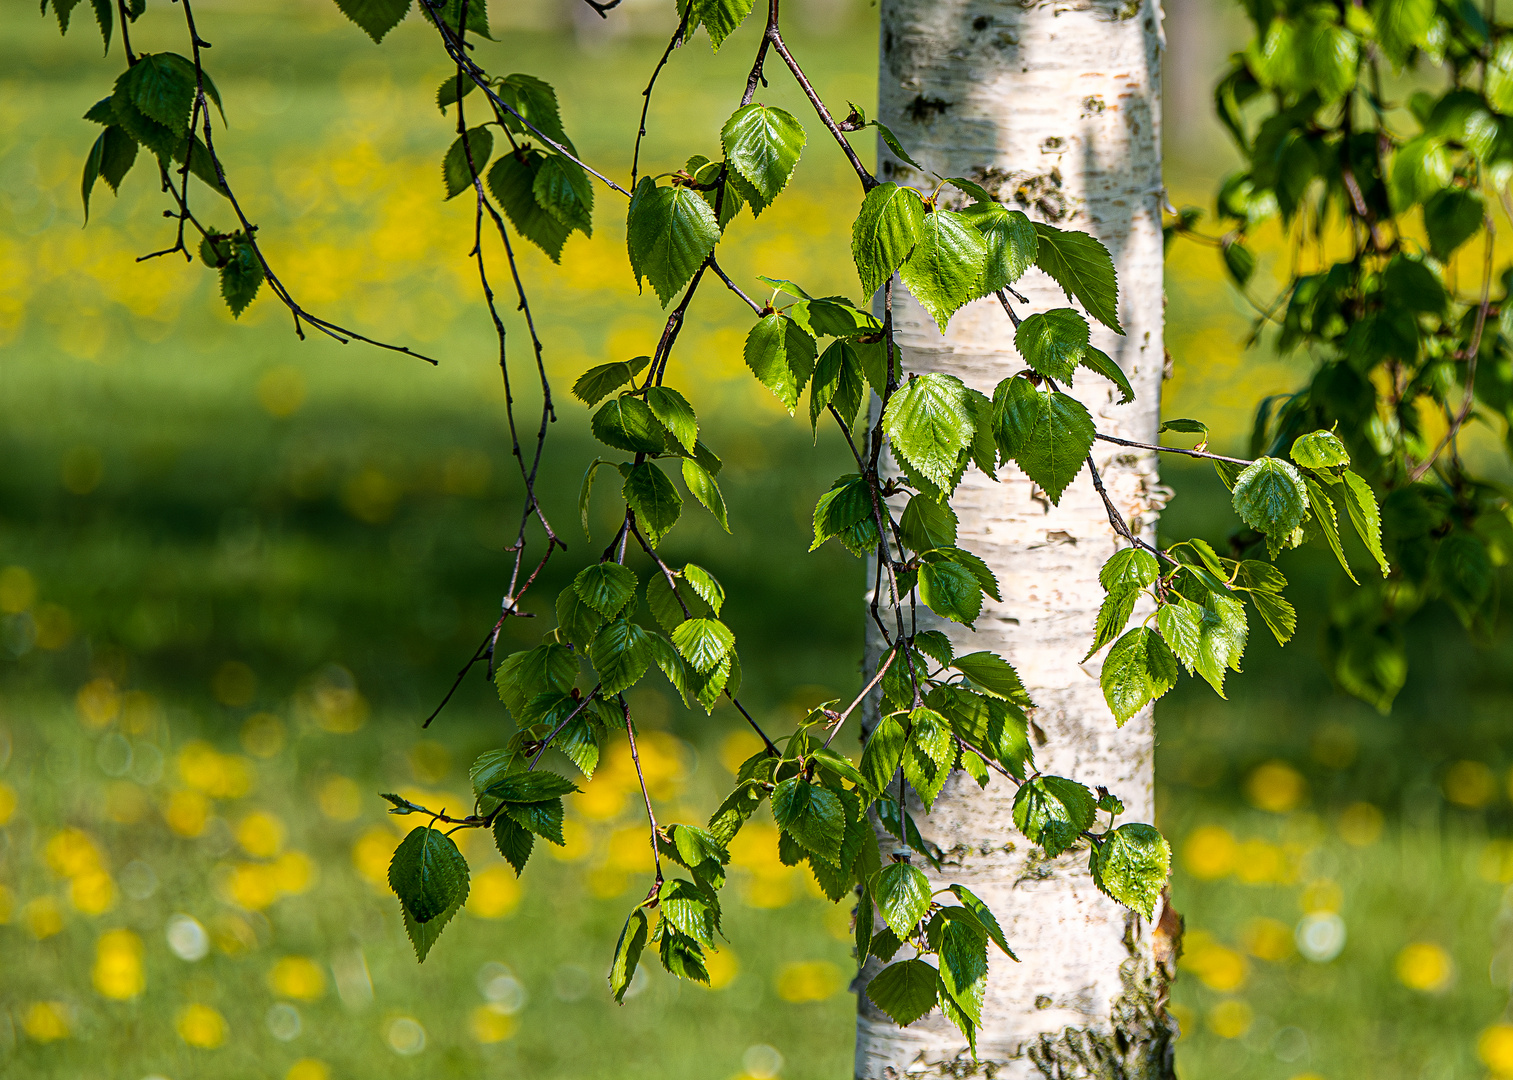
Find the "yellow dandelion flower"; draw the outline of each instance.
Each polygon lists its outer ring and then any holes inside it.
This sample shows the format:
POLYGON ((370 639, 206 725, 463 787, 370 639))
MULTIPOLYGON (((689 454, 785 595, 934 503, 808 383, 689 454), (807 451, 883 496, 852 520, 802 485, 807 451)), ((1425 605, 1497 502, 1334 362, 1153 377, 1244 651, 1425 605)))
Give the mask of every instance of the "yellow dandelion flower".
POLYGON ((705 956, 706 969, 709 975, 709 989, 720 990, 730 985, 736 978, 740 971, 739 959, 729 946, 722 949, 708 951, 705 956))
POLYGON ((170 830, 181 837, 194 838, 202 834, 209 822, 210 804, 205 795, 195 790, 181 789, 171 793, 163 809, 163 817, 170 830))
POLYGON ((289 851, 280 856, 270 867, 277 888, 284 894, 297 895, 307 891, 314 883, 317 877, 316 863, 305 853, 300 851, 289 851))
POLYGON ((1221 1038, 1234 1039, 1241 1037, 1249 1030, 1253 1019, 1252 1009, 1246 1002, 1236 999, 1228 999, 1218 1003, 1210 1011, 1207 1018, 1208 1028, 1221 1038))
POLYGON ((1443 779, 1443 789, 1446 797, 1450 802, 1463 807, 1473 809, 1486 805, 1496 797, 1497 791, 1496 780, 1492 771, 1484 762, 1464 760, 1453 763, 1447 770, 1443 779))
POLYGON ((517 1024, 515 1018, 497 1004, 484 1004, 473 1009, 469 1018, 469 1028, 474 1039, 481 1044, 493 1044, 507 1040, 515 1034, 517 1024))
POLYGON ((609 836, 607 860, 609 866, 615 869, 633 873, 651 871, 655 866, 646 828, 632 826, 616 830, 609 836))
POLYGON ((58 877, 72 877, 98 870, 102 867, 101 853, 93 839, 80 829, 69 827, 54 833, 44 848, 44 858, 50 870, 58 877))
POLYGON ((1455 968, 1452 958, 1444 948, 1434 942, 1412 942, 1399 952, 1394 965, 1397 977, 1404 986, 1423 993, 1438 993, 1448 989, 1454 981, 1455 968))
POLYGON ((26 1035, 34 1041, 42 1043, 54 1042, 68 1037, 71 1029, 69 1010, 65 1003, 53 1001, 31 1003, 22 1014, 21 1025, 26 1035))
POLYGON ((223 1044, 228 1034, 226 1020, 217 1010, 207 1005, 197 1003, 186 1006, 178 1013, 175 1022, 176 1031, 185 1043, 198 1049, 215 1049, 223 1044))
POLYGON ((268 975, 268 984, 275 994, 300 1001, 314 1001, 323 996, 326 986, 326 980, 324 970, 310 958, 302 956, 286 956, 277 961, 268 975))
POLYGON ((1247 952, 1255 958, 1272 962, 1278 962, 1290 956, 1294 948, 1294 936, 1292 930, 1279 920, 1263 917, 1256 917, 1248 921, 1242 933, 1242 938, 1247 952))
POLYGON ((793 1003, 821 1001, 827 999, 840 990, 844 982, 839 968, 827 961, 788 962, 780 970, 775 981, 776 990, 782 1000, 793 1003))
POLYGON ((616 784, 615 777, 606 774, 601 770, 594 781, 588 784, 583 791, 572 800, 572 807, 576 813, 592 821, 608 821, 618 816, 626 804, 626 791, 616 784))
POLYGON ((1200 941, 1191 943, 1190 952, 1181 959, 1181 965, 1192 972, 1209 988, 1222 993, 1232 992, 1243 985, 1248 975, 1248 965, 1243 955, 1237 951, 1217 943, 1200 941))
POLYGON ((10 785, 0 782, 0 827, 5 826, 12 818, 17 808, 18 800, 16 792, 10 785))
POLYGON ((270 906, 279 898, 280 892, 276 873, 270 866, 256 863, 241 863, 231 867, 225 879, 225 893, 235 904, 247 910, 260 911, 270 906))
POLYGON ((104 728, 117 718, 121 710, 122 696, 112 680, 102 677, 93 680, 81 687, 76 696, 76 705, 82 722, 88 727, 94 729, 104 728))
POLYGON ((1484 1029, 1479 1036, 1477 1044, 1477 1055, 1482 1062, 1498 1079, 1513 1076, 1513 1024, 1499 1023, 1484 1029))
POLYGON ((61 910, 56 900, 50 896, 41 896, 30 901, 22 908, 22 920, 31 934, 39 941, 60 933, 64 926, 61 910))
POLYGON ((285 1080, 330 1080, 331 1072, 326 1063, 318 1059, 310 1058, 302 1058, 293 1063, 285 1075, 285 1080))
POLYGON ((1238 846, 1234 836, 1226 829, 1220 826, 1204 826, 1191 832, 1183 846, 1183 862, 1189 873, 1201 880, 1215 880, 1225 877, 1233 870, 1238 846))
POLYGON ((577 862, 587 857, 592 852, 593 838, 591 831, 579 821, 568 820, 563 823, 563 834, 564 844, 560 846, 552 844, 546 845, 548 853, 555 859, 565 862, 577 862))
POLYGON ((95 966, 93 970, 93 985, 102 996, 115 1000, 128 1000, 141 994, 145 989, 145 973, 143 967, 143 943, 138 935, 126 928, 105 932, 97 941, 95 966))
POLYGON ((1307 782, 1300 772, 1292 766, 1282 761, 1270 761, 1256 768, 1245 781, 1245 792, 1251 803, 1260 809, 1273 813, 1287 813, 1301 804, 1307 794, 1307 782))
POLYGON ((349 776, 333 775, 325 780, 319 789, 318 800, 321 812, 332 821, 345 822, 353 820, 359 816, 362 806, 362 796, 357 784, 349 776))
POLYGON ((473 877, 466 907, 471 914, 487 919, 498 919, 508 915, 514 911, 520 900, 521 888, 511 867, 496 864, 480 872, 473 877))
POLYGON ((363 833, 353 845, 352 854, 353 864, 361 876, 377 889, 388 890, 388 869, 397 845, 392 832, 386 828, 374 826, 363 833))
POLYGON ((259 858, 272 858, 280 853, 286 838, 287 831, 283 821, 270 812, 259 810, 248 814, 238 822, 235 832, 236 840, 249 855, 259 858))
POLYGON ((72 906, 81 913, 92 916, 101 915, 114 907, 117 899, 117 892, 114 880, 106 871, 97 869, 75 876, 69 884, 69 899, 72 906))

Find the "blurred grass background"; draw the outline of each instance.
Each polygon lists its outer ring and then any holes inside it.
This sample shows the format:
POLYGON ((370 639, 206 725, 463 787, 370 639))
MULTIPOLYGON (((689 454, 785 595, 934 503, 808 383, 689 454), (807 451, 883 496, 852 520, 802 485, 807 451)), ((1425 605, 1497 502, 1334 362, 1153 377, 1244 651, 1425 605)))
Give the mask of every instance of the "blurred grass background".
MULTIPOLYGON (((707 991, 650 971, 617 1008, 601 982, 615 935, 649 868, 622 747, 569 807, 568 846, 538 854, 521 881, 480 841, 471 902, 425 965, 416 967, 383 875, 404 821, 384 816, 376 791, 394 788, 455 809, 467 803, 467 764, 507 734, 493 688, 473 677, 429 733, 418 727, 498 611, 517 506, 492 335, 469 263, 470 208, 441 200, 439 160, 453 135, 431 100, 447 69, 413 20, 379 50, 325 2, 203 3, 200 19, 232 125, 219 145, 271 257, 296 296, 321 315, 438 356, 440 368, 364 347, 298 340, 267 293, 234 325, 202 265, 132 259, 166 245, 161 194, 141 163, 114 200, 100 187, 83 231, 77 178, 94 129, 79 118, 116 76, 83 12, 67 39, 26 4, 0 10, 0 981, 0 1068, 25 1077, 316 1080, 353 1077, 837 1077, 851 1068, 849 905, 831 905, 750 826, 738 843, 726 948, 707 991)), ((1326 555, 1287 555, 1302 628, 1286 654, 1258 634, 1227 703, 1188 683, 1161 705, 1159 820, 1179 853, 1173 900, 1188 919, 1187 956, 1174 995, 1184 1080, 1513 1077, 1510 791, 1513 656, 1507 633, 1473 648, 1446 610, 1427 611, 1413 628, 1413 675, 1389 718, 1333 691, 1311 655, 1335 580, 1326 555)), ((815 700, 857 689, 860 567, 830 548, 800 557, 814 496, 846 467, 841 446, 803 433, 745 373, 739 353, 748 318, 728 295, 710 289, 685 330, 672 367, 702 415, 716 419, 734 537, 692 512, 667 545, 715 571, 733 598, 726 611, 747 659, 743 695, 779 728, 815 700)), ((627 3, 630 32, 618 35, 544 1, 503 12, 524 34, 479 50, 490 70, 534 72, 557 84, 569 132, 590 161, 626 173, 644 79, 671 28, 665 5, 627 3)), ((1219 445, 1241 445, 1256 399, 1292 385, 1298 366, 1240 346, 1248 324, 1210 249, 1177 245, 1169 262, 1167 414, 1206 418, 1219 445)), ((629 281, 618 205, 601 194, 594 238, 573 237, 559 268, 531 248, 520 254, 558 388, 594 362, 650 351, 662 318, 629 281)), ((815 140, 760 236, 744 217, 721 264, 741 282, 766 272, 824 291, 855 292, 847 251, 855 194, 841 161, 815 140)), ((1169 9, 1168 180, 1174 202, 1205 205, 1228 152, 1207 114, 1207 86, 1237 39, 1234 15, 1210 0, 1185 0, 1169 9)), ((654 689, 637 692, 654 792, 668 816, 702 818, 747 746, 728 707, 704 718, 654 689)), ((748 27, 717 57, 702 37, 675 55, 655 97, 643 163, 658 172, 711 149, 749 61, 748 27)), ((875 101, 875 11, 838 0, 801 9, 794 43, 828 101, 875 101)), ((560 393, 543 499, 574 551, 552 563, 538 593, 551 598, 581 557, 574 498, 592 455, 583 409, 560 393)), ((1169 464, 1168 532, 1224 536, 1229 516, 1212 474, 1169 464)), ((165 5, 133 30, 139 50, 179 48, 180 26, 165 5)), ((777 77, 762 97, 804 114, 799 97, 777 77)), ((530 644, 542 628, 514 620, 509 648, 530 644)), ((528 362, 523 325, 510 321, 515 363, 528 362)))

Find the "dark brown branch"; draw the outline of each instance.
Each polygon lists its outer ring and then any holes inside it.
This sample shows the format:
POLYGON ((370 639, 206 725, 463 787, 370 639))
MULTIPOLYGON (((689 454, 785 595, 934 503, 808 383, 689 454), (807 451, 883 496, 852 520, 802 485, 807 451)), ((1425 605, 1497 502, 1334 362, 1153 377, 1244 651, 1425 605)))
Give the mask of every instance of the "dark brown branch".
MULTIPOLYGON (((637 183, 640 146, 646 134, 646 124, 652 93, 658 77, 669 60, 671 52, 680 45, 687 30, 688 20, 693 9, 693 4, 690 0, 676 29, 654 70, 646 87, 642 92, 643 102, 637 134, 634 145, 631 172, 630 187, 633 192, 637 183)), ((592 6, 598 7, 593 0, 584 0, 592 6)), ((621 0, 614 0, 611 5, 618 4, 621 0)), ((599 13, 604 16, 602 9, 599 13)))

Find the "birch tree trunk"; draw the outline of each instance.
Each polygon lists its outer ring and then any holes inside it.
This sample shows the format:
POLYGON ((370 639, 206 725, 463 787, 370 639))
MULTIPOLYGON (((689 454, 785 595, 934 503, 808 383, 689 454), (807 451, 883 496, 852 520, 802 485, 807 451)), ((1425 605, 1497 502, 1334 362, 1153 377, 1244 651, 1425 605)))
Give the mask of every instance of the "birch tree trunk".
MULTIPOLYGON (((929 172, 977 180, 1002 202, 1050 224, 1092 232, 1110 249, 1118 272, 1123 338, 1094 323, 1093 343, 1119 362, 1137 391, 1134 403, 1120 407, 1108 381, 1083 373, 1072 391, 1089 407, 1101 432, 1154 442, 1164 363, 1159 125, 1160 15, 1158 0, 881 0, 880 118, 929 172)), ((993 954, 976 1066, 961 1035, 937 1012, 901 1030, 860 994, 855 1077, 1168 1078, 1175 1030, 1163 1011, 1173 938, 1096 891, 1083 846, 1047 861, 1012 826, 1013 785, 997 776, 985 791, 958 771, 920 828, 947 856, 932 884, 964 883, 992 906, 1022 963, 993 954)), ((1153 822, 1153 726, 1149 709, 1117 731, 1098 683, 1100 656, 1082 664, 1102 597, 1097 570, 1119 545, 1085 468, 1055 507, 1012 465, 995 482, 970 469, 952 501, 961 523, 958 544, 983 556, 1000 579, 1003 604, 987 603, 975 630, 943 624, 960 652, 992 648, 1011 658, 1037 704, 1032 734, 1040 770, 1111 788, 1127 805, 1125 820, 1153 822)), ((990 396, 998 381, 1025 366, 1012 344, 1012 327, 996 299, 981 300, 957 314, 944 338, 918 304, 896 287, 894 317, 906 370, 949 372, 990 396)), ((1135 530, 1151 540, 1163 498, 1153 456, 1098 442, 1092 453, 1114 502, 1135 530)), ((1037 311, 1069 303, 1051 279, 1033 269, 1016 287, 1037 311)), ((880 177, 932 191, 935 182, 883 152, 880 177)))

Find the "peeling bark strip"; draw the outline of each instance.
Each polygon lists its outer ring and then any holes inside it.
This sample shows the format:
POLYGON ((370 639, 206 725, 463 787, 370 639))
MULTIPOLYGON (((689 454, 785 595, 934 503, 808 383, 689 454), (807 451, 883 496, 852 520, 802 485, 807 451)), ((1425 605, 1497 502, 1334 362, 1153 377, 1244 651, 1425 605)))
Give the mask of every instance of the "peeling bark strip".
MULTIPOLYGON (((1108 247, 1118 270, 1124 338, 1094 324, 1092 343, 1118 361, 1136 390, 1136 402, 1119 407, 1107 381, 1083 377, 1073 388, 1104 430, 1135 441, 1155 441, 1163 365, 1159 121, 1160 10, 1157 2, 1010 3, 985 0, 883 0, 879 115, 923 166, 942 176, 968 176, 1040 220, 1090 231, 1108 247)), ((1012 786, 995 782, 983 791, 958 772, 920 827, 948 856, 934 886, 960 881, 990 904, 1022 962, 991 965, 978 1060, 974 1063, 961 1035, 937 1012, 901 1030, 860 995, 855 1077, 873 1080, 940 1076, 1035 1080, 1166 1080, 1175 1032, 1164 1010, 1173 932, 1160 933, 1095 890, 1083 848, 1046 860, 1011 825, 1012 786)), ((1096 573, 1118 545, 1085 470, 1055 508, 1011 465, 997 484, 970 470, 954 498, 962 544, 984 557, 1002 582, 1003 604, 987 603, 975 633, 955 624, 940 625, 961 650, 998 649, 1015 664, 1037 703, 1037 763, 1042 770, 1105 785, 1126 802, 1128 820, 1153 821, 1153 728, 1149 709, 1117 731, 1099 690, 1099 658, 1080 665, 1103 596, 1096 573)), ((979 300, 956 315, 945 336, 903 290, 895 292, 894 318, 906 370, 948 372, 990 395, 998 380, 1026 366, 1013 347, 1011 328, 996 299, 979 300)), ((1100 440, 1093 453, 1114 501, 1148 540, 1164 498, 1152 454, 1132 454, 1100 440)), ((1050 278, 1034 269, 1016 285, 1036 311, 1068 304, 1050 278)), ((881 174, 929 192, 935 180, 900 163, 883 148, 881 174)), ((921 624, 939 625, 921 608, 921 624)))

